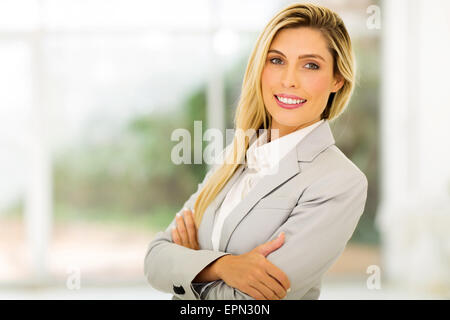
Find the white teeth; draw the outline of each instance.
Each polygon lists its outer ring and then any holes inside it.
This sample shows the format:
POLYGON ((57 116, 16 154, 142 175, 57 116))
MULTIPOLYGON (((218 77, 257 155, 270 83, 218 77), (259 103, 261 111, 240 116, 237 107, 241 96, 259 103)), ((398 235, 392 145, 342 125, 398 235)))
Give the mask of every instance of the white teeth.
POLYGON ((276 96, 278 100, 286 104, 298 104, 302 103, 306 101, 305 99, 297 99, 285 98, 276 96))

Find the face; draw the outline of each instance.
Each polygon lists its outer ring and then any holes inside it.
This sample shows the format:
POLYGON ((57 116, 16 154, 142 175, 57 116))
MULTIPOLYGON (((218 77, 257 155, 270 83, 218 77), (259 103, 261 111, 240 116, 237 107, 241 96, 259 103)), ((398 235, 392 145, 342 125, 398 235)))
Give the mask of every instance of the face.
POLYGON ((279 129, 279 137, 308 126, 320 120, 320 117, 326 106, 330 93, 338 91, 342 87, 344 80, 333 77, 333 57, 327 46, 326 41, 319 30, 306 27, 282 29, 273 40, 270 46, 261 77, 261 83, 264 103, 267 110, 272 117, 272 129, 279 129))

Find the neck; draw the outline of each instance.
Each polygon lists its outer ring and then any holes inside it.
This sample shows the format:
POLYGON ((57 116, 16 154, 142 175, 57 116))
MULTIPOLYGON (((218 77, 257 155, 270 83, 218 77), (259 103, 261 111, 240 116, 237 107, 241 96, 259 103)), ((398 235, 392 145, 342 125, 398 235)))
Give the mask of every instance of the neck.
POLYGON ((294 126, 285 126, 276 122, 274 119, 272 122, 272 124, 270 129, 268 133, 268 140, 269 142, 277 139, 296 131, 309 126, 321 120, 322 119, 315 119, 315 120, 305 123, 302 124, 298 126, 292 127, 294 126), (271 133, 272 129, 278 130, 278 136, 274 135, 272 138, 271 133))

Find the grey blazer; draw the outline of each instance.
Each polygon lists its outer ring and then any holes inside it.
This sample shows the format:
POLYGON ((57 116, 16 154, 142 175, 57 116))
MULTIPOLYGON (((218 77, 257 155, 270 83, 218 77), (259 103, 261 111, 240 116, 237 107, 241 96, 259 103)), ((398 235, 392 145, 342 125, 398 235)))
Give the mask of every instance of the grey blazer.
MULTIPOLYGON (((319 299, 322 277, 342 253, 348 241, 351 237, 364 210, 367 194, 368 181, 364 173, 349 160, 336 146, 328 121, 326 120, 305 137, 281 160, 277 174, 264 176, 247 195, 232 211, 224 222, 220 242, 219 251, 213 251, 211 237, 215 215, 231 187, 241 174, 245 166, 241 164, 229 181, 206 210, 198 231, 199 250, 188 249, 172 242, 171 229, 176 223, 174 218, 165 231, 160 231, 150 243, 144 259, 144 271, 147 279, 151 286, 158 290, 175 294, 171 299, 207 300, 220 299, 243 300, 253 298, 221 280, 217 280, 211 283, 191 283, 197 274, 212 262, 226 254, 240 255, 250 251, 259 245, 276 238, 280 232, 285 231, 285 242, 281 247, 268 255, 267 259, 282 270, 290 278, 291 290, 284 299, 319 299)), ((192 208, 199 192, 218 165, 208 171, 198 189, 182 206, 192 208)), ((253 136, 251 142, 257 138, 253 136)))

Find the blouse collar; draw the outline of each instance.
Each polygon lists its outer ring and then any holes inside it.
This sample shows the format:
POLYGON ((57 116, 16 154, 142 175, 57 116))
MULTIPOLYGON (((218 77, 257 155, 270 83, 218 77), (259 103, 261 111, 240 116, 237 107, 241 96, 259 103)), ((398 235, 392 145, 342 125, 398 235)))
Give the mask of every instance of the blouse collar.
POLYGON ((246 153, 247 163, 248 169, 256 171, 258 173, 269 174, 271 170, 275 168, 283 157, 291 150, 309 133, 321 124, 324 120, 323 119, 311 125, 293 132, 282 137, 269 142, 267 142, 267 134, 268 130, 264 130, 264 133, 262 134, 251 144, 246 153))

